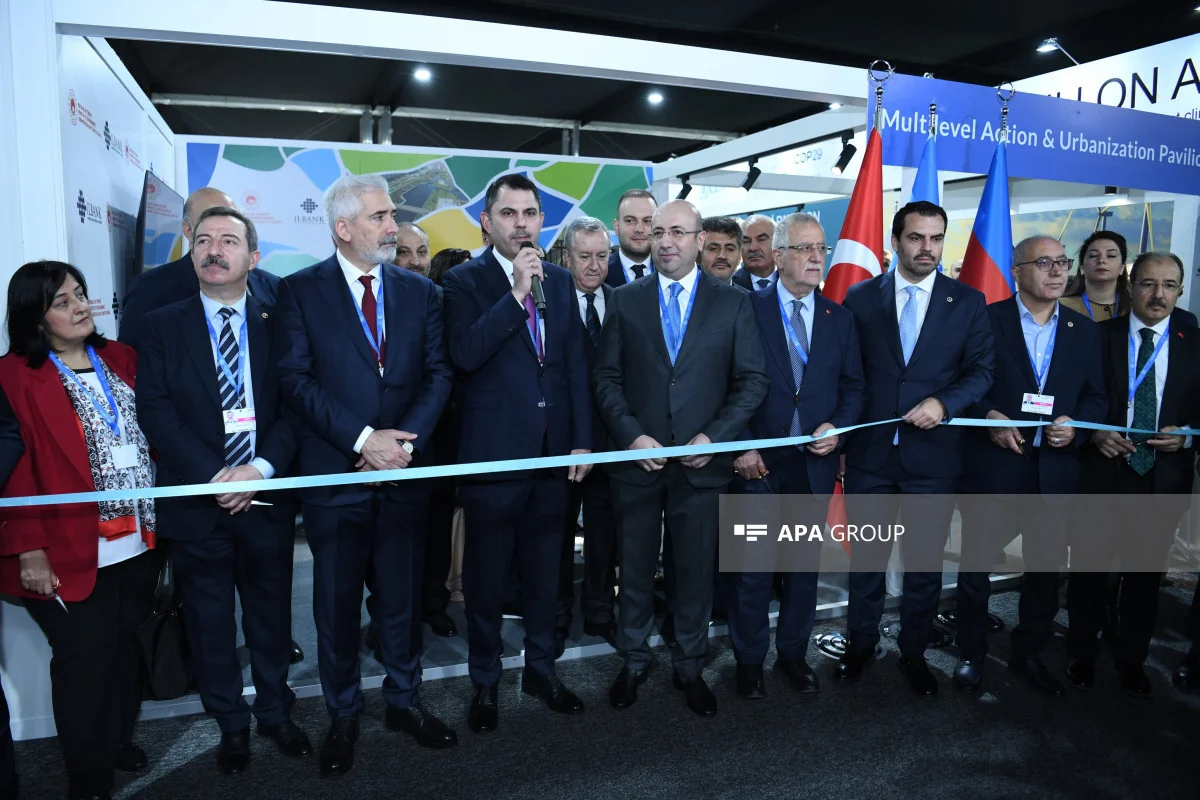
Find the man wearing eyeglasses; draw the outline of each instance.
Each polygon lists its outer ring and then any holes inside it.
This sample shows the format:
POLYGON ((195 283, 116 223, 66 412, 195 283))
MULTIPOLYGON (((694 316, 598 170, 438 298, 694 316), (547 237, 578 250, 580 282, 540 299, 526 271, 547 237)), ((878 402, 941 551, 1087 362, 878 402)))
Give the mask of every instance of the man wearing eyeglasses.
POLYGON ((952 680, 961 690, 974 691, 981 687, 988 646, 986 634, 990 571, 996 554, 1020 533, 1024 568, 1020 591, 1019 623, 1012 632, 1010 667, 1024 676, 1036 691, 1061 696, 1065 689, 1040 660, 1058 608, 1058 574, 1066 554, 1066 532, 1073 508, 1064 496, 1079 492, 1079 452, 1090 432, 1064 425, 1071 421, 1100 422, 1109 409, 1101 368, 1100 333, 1090 318, 1060 304, 1072 263, 1061 244, 1051 236, 1034 236, 1019 243, 1014 250, 1012 271, 1018 290, 1015 296, 988 306, 987 313, 995 341, 996 379, 986 396, 967 414, 988 419, 1013 422, 1013 427, 977 428, 968 432, 960 501, 963 546, 957 593, 957 639, 961 655, 952 680), (1020 421, 1053 421, 1048 427, 1022 427, 1020 421), (1012 495, 1022 495, 1020 502, 1012 502, 1012 495))
POLYGON ((697 270, 697 258, 704 241, 700 214, 692 204, 678 199, 660 207, 654 215, 650 238, 657 279, 638 281, 613 291, 608 305, 593 376, 597 408, 617 447, 644 452, 644 458, 609 466, 621 561, 617 641, 625 663, 610 690, 610 703, 619 710, 632 705, 654 659, 647 643, 653 620, 653 581, 663 523, 673 540, 672 565, 676 578, 674 685, 684 692, 689 709, 704 717, 717 713, 717 700, 702 678, 712 600, 719 496, 732 480, 732 454, 700 454, 669 460, 653 456, 657 448, 737 440, 769 388, 762 351, 748 295, 697 270))
POLYGON ((1152 688, 1144 667, 1155 625, 1161 571, 1181 515, 1189 504, 1195 455, 1192 439, 1171 432, 1200 423, 1200 329, 1173 324, 1172 313, 1183 288, 1184 270, 1181 260, 1173 254, 1148 252, 1138 256, 1130 270, 1132 313, 1100 323, 1104 375, 1109 394, 1107 424, 1159 432, 1155 434, 1095 432, 1086 470, 1095 490, 1111 496, 1107 524, 1091 525, 1086 535, 1072 539, 1072 570, 1069 583, 1068 680, 1078 688, 1092 689, 1105 611, 1107 575, 1103 572, 1116 556, 1121 564, 1118 612, 1108 629, 1122 688, 1134 696, 1149 696, 1152 688), (1155 495, 1150 502, 1140 502, 1128 495, 1155 495))
MULTIPOLYGON (((760 337, 766 353, 770 390, 749 424, 748 435, 755 439, 806 435, 820 436, 830 429, 856 424, 861 416, 865 389, 857 329, 851 312, 814 292, 822 278, 827 254, 831 251, 817 217, 797 212, 780 221, 774 232, 774 257, 780 280, 752 295, 752 303, 760 337)), ((735 489, 746 494, 832 494, 835 485, 841 437, 828 436, 806 445, 747 451, 734 461, 735 489)), ((784 574, 776 639, 776 668, 797 692, 818 692, 818 678, 805 659, 815 618, 821 542, 805 542, 808 571, 784 574)), ((763 667, 769 644, 769 608, 773 575, 767 572, 734 573, 736 602, 730 617, 730 630, 736 662, 736 688, 739 695, 751 699, 765 698, 763 667)))

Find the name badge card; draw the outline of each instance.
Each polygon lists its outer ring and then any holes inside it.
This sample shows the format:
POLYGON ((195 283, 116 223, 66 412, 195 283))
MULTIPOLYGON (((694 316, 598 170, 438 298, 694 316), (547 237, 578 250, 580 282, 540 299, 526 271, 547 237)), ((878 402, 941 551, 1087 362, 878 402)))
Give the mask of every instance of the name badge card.
POLYGON ((127 469, 136 468, 138 464, 138 456, 137 447, 131 444, 112 446, 111 452, 115 468, 120 469, 127 469))
POLYGON ((1054 396, 1032 393, 1024 393, 1021 408, 1022 413, 1031 413, 1041 415, 1051 415, 1054 403, 1054 396))
POLYGON ((225 434, 227 435, 241 432, 254 431, 256 430, 255 408, 240 408, 223 412, 224 416, 225 434))

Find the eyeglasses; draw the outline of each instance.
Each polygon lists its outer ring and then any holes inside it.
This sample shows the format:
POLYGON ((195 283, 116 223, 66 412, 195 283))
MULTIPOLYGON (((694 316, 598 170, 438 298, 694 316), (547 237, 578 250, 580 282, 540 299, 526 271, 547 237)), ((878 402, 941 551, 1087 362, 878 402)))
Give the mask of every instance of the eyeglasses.
POLYGON ((676 241, 683 239, 685 236, 699 234, 700 230, 685 230, 681 228, 672 228, 668 230, 658 229, 651 230, 650 238, 656 242, 660 242, 665 238, 669 238, 676 241))
POLYGON ((833 248, 824 243, 817 243, 803 242, 795 245, 785 245, 783 249, 791 250, 803 255, 807 255, 811 252, 815 251, 819 254, 823 254, 827 255, 833 252, 833 248))
POLYGON ((1033 264, 1040 272, 1050 272, 1052 267, 1056 267, 1063 271, 1069 271, 1074 263, 1074 259, 1066 258, 1052 259, 1048 257, 1043 257, 1032 261, 1023 262, 1013 265, 1018 267, 1026 265, 1033 264))
POLYGON ((1138 290, 1145 292, 1153 292, 1160 287, 1168 294, 1178 292, 1181 287, 1181 283, 1174 281, 1165 281, 1161 282, 1152 280, 1141 280, 1133 284, 1138 290))

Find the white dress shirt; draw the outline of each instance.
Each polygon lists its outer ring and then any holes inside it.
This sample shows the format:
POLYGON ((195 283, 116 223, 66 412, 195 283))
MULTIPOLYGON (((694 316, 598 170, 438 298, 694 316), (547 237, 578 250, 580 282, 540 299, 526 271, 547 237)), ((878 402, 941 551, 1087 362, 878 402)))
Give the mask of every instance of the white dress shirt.
MULTIPOLYGON (((760 285, 760 281, 765 280, 769 282, 778 284, 779 273, 778 270, 774 270, 769 275, 764 278, 755 275, 747 269, 745 270, 751 282, 752 290, 756 292, 769 287, 760 285)), ((729 281, 732 283, 732 274, 729 281)), ((746 268, 743 265, 742 269, 746 268)))
MULTIPOLYGON (((1153 429, 1158 430, 1160 426, 1158 422, 1168 371, 1168 360, 1170 345, 1169 338, 1157 355, 1154 362, 1154 370, 1156 401, 1155 423, 1153 429)), ((1148 326, 1141 322, 1135 314, 1130 313, 1130 337, 1134 344, 1135 359, 1132 366, 1137 368, 1136 354, 1141 347, 1142 337, 1140 331, 1148 326)), ((1169 317, 1150 328, 1154 331, 1153 344, 1156 347, 1169 326, 1169 317)), ((1127 411, 1127 425, 1133 427, 1134 411, 1133 405, 1129 404, 1127 411)))
MULTIPOLYGON (((246 319, 246 294, 233 304, 224 304, 207 296, 201 292, 201 299, 205 314, 218 338, 218 342, 209 337, 215 367, 219 374, 221 367, 222 357, 219 351, 218 344, 225 323, 219 312, 223 308, 227 306, 235 310, 229 322, 240 351, 245 353, 245 372, 243 376, 243 394, 247 408, 255 408, 254 401, 251 360, 247 341, 242 340, 242 326, 246 319)), ((261 473, 264 479, 271 479, 275 474, 275 468, 264 459, 255 457, 248 463, 261 473)), ((251 453, 256 452, 256 430, 249 432, 251 453)))
MULTIPOLYGON (((681 321, 687 318, 687 311, 700 271, 698 267, 694 267, 687 275, 678 281, 668 278, 662 272, 657 273, 664 303, 670 303, 670 286, 674 283, 678 283, 683 287, 678 297, 681 321)), ((660 307, 660 321, 662 317, 662 311, 660 307)))
MULTIPOLYGON (((600 323, 602 326, 605 316, 605 301, 603 288, 598 288, 592 293, 594 296, 594 306, 600 323)), ((587 321, 587 302, 586 293, 576 286, 575 291, 577 298, 578 306, 581 319, 586 327, 587 321)))
MULTIPOLYGON (((515 286, 515 270, 513 262, 501 254, 494 246, 492 249, 493 254, 503 269, 510 285, 515 286)), ((546 350, 546 343, 545 320, 539 313, 538 318, 538 327, 542 342, 543 348, 543 354, 546 350)), ((524 310, 524 303, 518 302, 518 304, 524 310)), ((526 331, 529 327, 526 323, 526 331)))
MULTIPOLYGON (((1044 358, 1046 349, 1051 346, 1052 337, 1056 335, 1060 305, 1056 302, 1050 319, 1043 325, 1037 323, 1032 313, 1024 304, 1019 292, 1014 295, 1018 308, 1020 323, 1027 353, 1033 353, 1034 360, 1031 364, 1036 378, 1044 358)), ((1042 427, 1035 430, 1033 446, 1040 447, 1042 442, 1042 427)), ((1043 392, 1051 365, 1047 364, 1045 373, 1037 389, 1038 393, 1043 392)))
POLYGON ((918 339, 930 304, 932 289, 938 273, 934 271, 915 284, 911 284, 897 272, 894 278, 897 321, 900 319, 909 296, 906 288, 911 285, 916 286, 918 290, 915 294, 914 299, 917 305, 916 314, 916 332, 918 339))
MULTIPOLYGON (((336 250, 336 257, 346 280, 355 303, 361 311, 362 301, 365 295, 365 288, 359 279, 365 275, 369 275, 373 278, 371 286, 375 299, 378 305, 381 282, 382 269, 380 265, 375 265, 369 272, 364 272, 345 258, 340 250, 336 250)), ((354 453, 360 453, 367 439, 374 430, 371 426, 366 426, 360 434, 353 447, 354 453)), ((382 342, 386 340, 386 322, 383 331, 377 332, 382 342)))
MULTIPOLYGON (((811 292, 803 298, 796 298, 786 289, 781 281, 776 281, 776 287, 778 296, 790 320, 793 312, 792 303, 798 300, 800 304, 800 313, 806 327, 808 347, 808 352, 812 352, 812 343, 814 315, 814 300, 811 292)), ((798 329, 795 334, 800 335, 798 329)))
POLYGON ((618 256, 626 277, 626 282, 630 283, 638 279, 636 274, 633 269, 634 264, 642 264, 647 268, 642 277, 644 277, 654 272, 652 261, 649 255, 641 262, 635 261, 631 259, 618 247, 618 256))

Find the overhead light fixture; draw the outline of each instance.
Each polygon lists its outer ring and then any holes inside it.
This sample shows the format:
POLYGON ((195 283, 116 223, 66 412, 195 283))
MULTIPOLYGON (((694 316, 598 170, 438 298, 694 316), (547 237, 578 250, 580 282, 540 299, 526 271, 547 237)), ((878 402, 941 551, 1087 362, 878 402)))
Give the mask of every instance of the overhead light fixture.
POLYGON ((1118 194, 1118 187, 1114 186, 1105 186, 1104 191, 1104 196, 1114 196, 1118 194))
POLYGON ((664 97, 662 93, 658 91, 651 91, 647 97, 647 101, 652 105, 658 105, 662 103, 664 99, 664 97))
POLYGON ((690 182, 690 176, 682 176, 682 187, 676 197, 677 200, 682 200, 687 198, 692 189, 690 182))
POLYGON ((1061 52, 1076 65, 1080 63, 1062 46, 1057 37, 1047 37, 1036 49, 1038 53, 1049 53, 1057 50, 1061 52))
POLYGON ((840 175, 845 171, 857 151, 856 147, 851 141, 852 135, 843 134, 842 140, 843 146, 840 154, 835 164, 832 169, 833 174, 840 175))
POLYGON ((756 159, 752 159, 749 163, 749 168, 747 177, 743 183, 742 188, 747 191, 751 190, 751 189, 760 176, 762 171, 756 165, 756 159))
POLYGON ((425 67, 419 67, 414 71, 413 76, 417 81, 424 82, 428 82, 432 77, 432 71, 425 67))
POLYGON ((835 102, 828 105, 829 110, 838 110, 842 108, 842 104, 838 102, 835 102))

